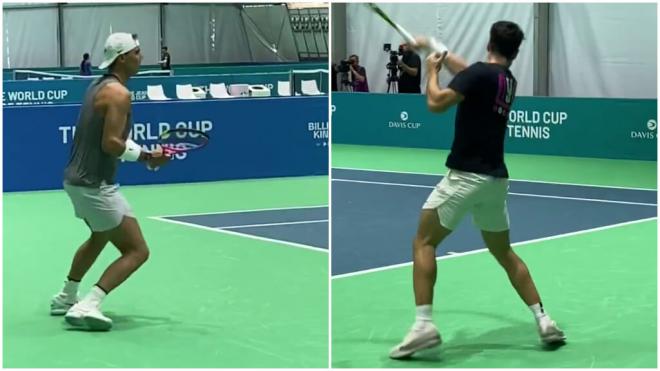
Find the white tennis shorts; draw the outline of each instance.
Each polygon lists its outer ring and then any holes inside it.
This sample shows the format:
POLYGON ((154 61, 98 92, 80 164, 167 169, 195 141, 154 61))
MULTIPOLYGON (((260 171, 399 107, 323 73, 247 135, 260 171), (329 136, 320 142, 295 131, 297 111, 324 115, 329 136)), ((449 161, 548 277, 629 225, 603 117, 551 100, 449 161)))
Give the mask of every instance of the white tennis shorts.
POLYGON ((128 203, 118 190, 118 185, 102 185, 98 188, 75 186, 64 182, 64 188, 72 202, 76 216, 84 220, 93 232, 98 232, 108 231, 120 225, 124 216, 134 217, 133 211, 128 203))
POLYGON ((509 184, 508 179, 450 169, 446 175, 436 186, 427 199, 422 208, 427 209, 437 209, 441 225, 450 230, 454 230, 459 224, 466 213, 472 212, 474 224, 481 230, 492 232, 504 231, 509 229, 509 218, 506 200, 509 184))

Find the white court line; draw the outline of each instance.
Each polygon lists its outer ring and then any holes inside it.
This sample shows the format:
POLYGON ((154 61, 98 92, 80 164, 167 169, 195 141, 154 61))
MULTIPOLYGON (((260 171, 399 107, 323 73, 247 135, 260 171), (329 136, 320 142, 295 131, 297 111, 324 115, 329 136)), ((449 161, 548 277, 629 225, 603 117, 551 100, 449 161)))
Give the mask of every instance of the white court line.
MULTIPOLYGON (((510 246, 516 247, 544 241, 552 240, 572 236, 610 229, 618 227, 640 223, 652 220, 657 220, 657 217, 651 217, 637 220, 583 230, 556 235, 514 243, 510 246)), ((362 275, 370 273, 394 269, 397 268, 412 265, 412 262, 407 262, 375 268, 336 275, 332 275, 331 279, 338 279, 362 275)), ((475 250, 436 257, 437 261, 475 254, 484 252, 489 250, 486 248, 485 248, 475 250)))
POLYGON ((335 178, 331 181, 344 182, 356 183, 371 184, 388 185, 395 186, 399 186, 417 188, 426 188, 430 189, 435 188, 435 186, 431 186, 421 185, 402 183, 382 182, 371 181, 357 180, 335 178))
POLYGON ((285 222, 271 223, 257 224, 239 225, 229 226, 217 227, 217 229, 225 229, 238 228, 257 227, 272 226, 285 225, 306 224, 315 223, 328 222, 328 219, 321 219, 319 220, 298 221, 294 222, 285 222))
POLYGON ((160 217, 182 217, 189 216, 212 215, 221 214, 244 213, 251 212, 270 211, 283 210, 302 209, 323 208, 327 208, 329 205, 316 205, 312 206, 299 206, 293 207, 271 208, 253 209, 239 210, 235 210, 216 212, 212 212, 194 213, 186 214, 166 215, 160 217))
POLYGON ((530 194, 509 192, 510 195, 513 195, 529 197, 547 198, 556 199, 562 199, 583 201, 594 202, 610 203, 619 204, 636 205, 649 206, 657 206, 657 204, 651 203, 632 202, 626 201, 609 200, 599 199, 593 199, 562 196, 543 195, 537 194, 530 194))
MULTIPOLYGON (((599 199, 581 198, 575 197, 559 196, 535 194, 519 193, 509 192, 510 195, 515 195, 519 196, 543 198, 561 199, 572 200, 595 202, 633 205, 652 206, 657 206, 655 203, 647 203, 623 201, 599 199)), ((436 187, 434 186, 429 186, 413 184, 397 183, 383 182, 341 179, 333 179, 333 181, 357 183, 382 185, 397 186, 419 188, 426 188, 431 189, 436 187)))
POLYGON ((328 249, 319 248, 314 246, 279 240, 263 237, 232 231, 219 229, 196 224, 173 220, 162 217, 149 217, 150 219, 162 221, 170 223, 182 225, 194 228, 201 229, 218 233, 222 233, 232 235, 244 237, 262 241, 271 242, 279 244, 301 248, 315 251, 320 252, 328 253, 328 249))
MULTIPOLYGON (((657 191, 657 189, 651 188, 628 187, 616 186, 573 183, 561 182, 545 181, 521 179, 517 179, 509 178, 510 181, 534 183, 549 184, 563 185, 576 186, 589 187, 602 188, 621 189, 628 190, 651 191, 657 191)), ((333 169, 346 170, 350 170, 370 172, 401 174, 421 175, 440 176, 445 176, 446 174, 435 173, 417 172, 393 171, 386 170, 368 169, 361 168, 339 167, 333 167, 333 169)))

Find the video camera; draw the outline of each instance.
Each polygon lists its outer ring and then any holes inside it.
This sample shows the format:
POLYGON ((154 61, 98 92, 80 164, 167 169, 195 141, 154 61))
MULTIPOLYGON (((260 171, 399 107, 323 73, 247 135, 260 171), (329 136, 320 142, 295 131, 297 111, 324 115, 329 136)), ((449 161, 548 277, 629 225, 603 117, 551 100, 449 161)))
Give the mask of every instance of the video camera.
POLYGON ((340 60, 340 64, 337 67, 338 72, 345 73, 349 72, 351 61, 347 60, 340 60))
POLYGON ((386 43, 382 46, 384 51, 389 53, 389 62, 386 66, 388 70, 393 70, 397 69, 398 57, 404 54, 402 46, 399 46, 398 50, 393 50, 391 49, 391 45, 390 43, 386 43))

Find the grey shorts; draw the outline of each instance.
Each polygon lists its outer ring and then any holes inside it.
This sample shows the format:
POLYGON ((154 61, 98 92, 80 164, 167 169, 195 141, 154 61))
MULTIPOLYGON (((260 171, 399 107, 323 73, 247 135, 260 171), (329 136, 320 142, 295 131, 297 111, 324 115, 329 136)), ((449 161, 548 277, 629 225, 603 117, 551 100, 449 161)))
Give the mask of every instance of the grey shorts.
POLYGON ((127 201, 118 191, 118 185, 102 185, 98 188, 75 186, 64 182, 64 189, 71 200, 74 207, 75 215, 85 221, 92 231, 97 232, 101 232, 110 230, 116 227, 121 223, 124 216, 134 217, 133 211, 127 201))
POLYGON ((509 229, 509 218, 506 200, 509 185, 508 178, 496 178, 491 176, 450 169, 444 178, 435 187, 424 204, 422 209, 437 209, 441 225, 450 230, 454 230, 459 224, 467 212, 472 214, 474 223, 481 231, 498 232, 509 229))

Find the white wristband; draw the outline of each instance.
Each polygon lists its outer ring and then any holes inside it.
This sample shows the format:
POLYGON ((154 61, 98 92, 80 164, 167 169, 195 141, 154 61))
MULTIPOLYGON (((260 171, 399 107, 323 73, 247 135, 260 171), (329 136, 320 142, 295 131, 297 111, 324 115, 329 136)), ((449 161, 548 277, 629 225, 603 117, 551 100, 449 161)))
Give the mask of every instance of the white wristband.
POLYGON ((141 146, 130 139, 125 140, 125 150, 119 158, 126 161, 130 161, 134 162, 138 160, 142 150, 141 146))
POLYGON ((429 40, 429 45, 432 53, 433 52, 437 52, 441 54, 448 52, 448 48, 441 41, 434 39, 436 38, 431 37, 429 40))

